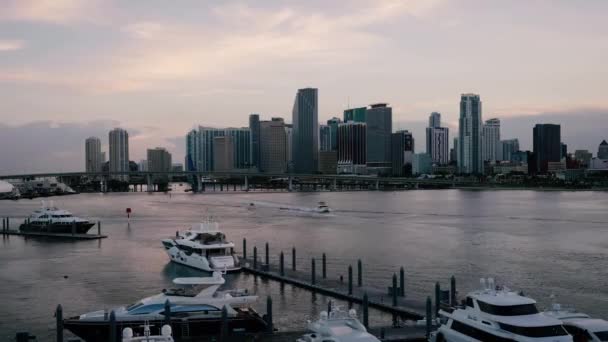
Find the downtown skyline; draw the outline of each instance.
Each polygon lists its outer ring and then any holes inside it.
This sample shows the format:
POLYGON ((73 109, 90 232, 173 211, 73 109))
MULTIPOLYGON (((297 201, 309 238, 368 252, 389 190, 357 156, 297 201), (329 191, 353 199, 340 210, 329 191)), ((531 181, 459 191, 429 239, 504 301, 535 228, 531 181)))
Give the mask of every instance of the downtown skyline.
MULTIPOLYGON (((512 2, 500 9, 477 1, 354 1, 343 7, 313 1, 305 4, 268 3, 252 5, 229 1, 215 4, 185 1, 180 7, 163 5, 154 7, 135 1, 126 5, 111 1, 8 1, 0 19, 0 136, 21 148, 13 151, 0 150, 2 160, 13 160, 22 153, 34 159, 2 166, 0 173, 24 170, 74 169, 70 162, 80 151, 78 142, 90 135, 102 137, 103 150, 107 150, 106 131, 118 126, 130 131, 133 160, 143 159, 149 146, 167 146, 179 161, 183 159, 182 133, 200 124, 215 127, 241 127, 249 113, 288 118, 293 104, 293 90, 309 86, 319 88, 319 123, 338 115, 345 109, 386 101, 393 109, 394 130, 409 129, 420 143, 424 138, 424 123, 432 111, 440 112, 445 126, 456 133, 458 120, 458 95, 470 92, 483 95, 485 118, 500 117, 505 139, 523 134, 517 133, 537 122, 559 123, 571 149, 593 149, 601 136, 596 129, 608 123, 608 106, 603 89, 607 89, 608 44, 597 44, 607 37, 608 28, 601 15, 608 7, 604 1, 589 1, 580 6, 566 1, 512 2), (455 43, 462 37, 478 42, 479 50, 455 43), (26 132, 33 132, 45 143, 25 142, 26 132), (35 155, 40 146, 49 146, 52 156, 35 155), (515 30, 511 18, 517 18, 515 30)), ((522 149, 531 149, 531 138, 521 137, 522 149)))

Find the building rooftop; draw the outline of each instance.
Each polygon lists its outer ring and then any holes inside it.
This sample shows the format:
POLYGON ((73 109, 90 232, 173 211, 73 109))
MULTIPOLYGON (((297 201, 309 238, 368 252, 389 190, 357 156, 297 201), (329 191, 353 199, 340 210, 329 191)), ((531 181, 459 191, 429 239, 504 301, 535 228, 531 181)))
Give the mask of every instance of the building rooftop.
POLYGON ((606 140, 603 140, 600 144, 600 146, 604 146, 608 145, 608 142, 607 144, 606 140))

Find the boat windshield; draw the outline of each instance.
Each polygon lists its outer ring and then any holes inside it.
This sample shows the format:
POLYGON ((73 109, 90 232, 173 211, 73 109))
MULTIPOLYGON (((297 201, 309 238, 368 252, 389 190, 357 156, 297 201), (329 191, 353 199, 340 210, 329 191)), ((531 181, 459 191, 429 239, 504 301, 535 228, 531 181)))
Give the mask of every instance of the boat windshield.
POLYGON ((499 323, 501 328, 502 329, 518 335, 536 338, 558 336, 564 336, 568 334, 564 328, 560 325, 545 326, 535 327, 522 327, 510 325, 509 324, 499 323))
POLYGON ((195 239, 196 241, 200 241, 200 243, 208 245, 213 244, 217 244, 224 243, 225 241, 225 235, 221 233, 217 233, 213 234, 204 233, 202 234, 198 234, 198 235, 195 239))
POLYGON ((143 305, 144 304, 140 302, 136 302, 136 303, 130 305, 125 308, 127 309, 125 310, 130 311, 139 307, 143 305))
POLYGON ((526 304, 506 306, 502 306, 490 304, 483 302, 478 300, 477 302, 481 310, 486 313, 499 316, 517 316, 535 314, 539 312, 534 304, 526 304))

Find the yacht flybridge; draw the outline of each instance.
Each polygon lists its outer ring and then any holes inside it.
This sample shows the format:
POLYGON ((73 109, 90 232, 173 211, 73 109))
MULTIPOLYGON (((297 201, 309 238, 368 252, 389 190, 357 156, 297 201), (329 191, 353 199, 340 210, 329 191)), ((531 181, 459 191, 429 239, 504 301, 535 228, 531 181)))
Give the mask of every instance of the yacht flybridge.
POLYGON ((61 210, 54 206, 53 201, 47 206, 44 200, 42 202, 41 208, 33 212, 25 223, 21 224, 19 230, 27 232, 67 233, 86 234, 90 228, 94 226, 95 223, 83 218, 77 217, 67 210, 61 210))
POLYGON ((204 222, 193 225, 190 229, 184 232, 177 232, 175 239, 166 239, 162 240, 163 245, 172 261, 205 271, 209 272, 216 271, 235 271, 240 269, 239 259, 233 251, 235 246, 233 242, 226 241, 226 236, 220 231, 218 223, 208 219, 204 222))
POLYGON ((366 328, 356 319, 356 310, 351 310, 347 313, 340 310, 335 310, 330 312, 322 311, 320 315, 320 319, 314 322, 309 323, 308 328, 311 332, 302 336, 295 342, 381 342, 377 338, 367 332, 366 328))
MULTIPOLYGON (((173 337, 179 339, 188 337, 193 338, 219 334, 221 327, 222 309, 226 309, 230 329, 236 332, 258 332, 266 330, 266 324, 262 317, 249 306, 257 300, 257 296, 251 295, 245 290, 217 291, 226 282, 219 272, 214 272, 213 276, 200 278, 176 278, 173 282, 178 285, 184 285, 190 287, 164 290, 159 294, 145 298, 131 305, 113 309, 117 326, 117 340, 121 331, 129 327, 131 334, 142 333, 142 327, 148 326, 147 334, 157 334, 162 335, 161 327, 165 322, 166 315, 165 306, 168 301, 170 310, 170 323, 173 333, 173 337)), ((93 341, 106 342, 110 340, 109 310, 101 310, 84 314, 64 320, 64 327, 83 339, 89 342, 93 341)))
POLYGON ((470 292, 461 307, 440 309, 441 325, 438 330, 431 335, 431 342, 454 342, 487 341, 507 342, 522 341, 549 341, 553 342, 572 341, 572 338, 564 328, 561 321, 542 314, 538 311, 535 301, 518 293, 511 291, 505 287, 496 286, 492 277, 487 280, 481 278, 481 290, 470 292))

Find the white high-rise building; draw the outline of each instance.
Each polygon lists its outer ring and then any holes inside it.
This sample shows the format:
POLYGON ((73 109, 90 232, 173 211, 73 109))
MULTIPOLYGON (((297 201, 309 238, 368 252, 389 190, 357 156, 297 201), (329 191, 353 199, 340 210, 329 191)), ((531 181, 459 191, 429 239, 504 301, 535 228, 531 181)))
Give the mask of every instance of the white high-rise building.
POLYGON ((88 137, 85 142, 85 168, 86 172, 101 172, 103 160, 102 161, 101 143, 100 139, 96 137, 88 137))
MULTIPOLYGON (((109 172, 129 172, 129 153, 128 134, 126 130, 120 128, 116 128, 109 132, 109 172)), ((114 175, 113 178, 124 181, 128 181, 128 175, 114 175)))
POLYGON ((483 126, 483 143, 482 147, 483 155, 483 160, 493 162, 497 160, 502 160, 502 149, 500 143, 500 120, 497 118, 494 118, 487 120, 483 126))
POLYGON ((460 104, 459 134, 458 143, 458 168, 460 173, 467 174, 484 174, 484 168, 482 150, 482 106, 479 95, 475 94, 462 94, 460 104))
POLYGON ((430 157, 433 164, 446 165, 449 163, 449 129, 446 127, 441 127, 441 114, 436 112, 432 112, 429 118, 429 127, 426 128, 426 152, 430 157))

